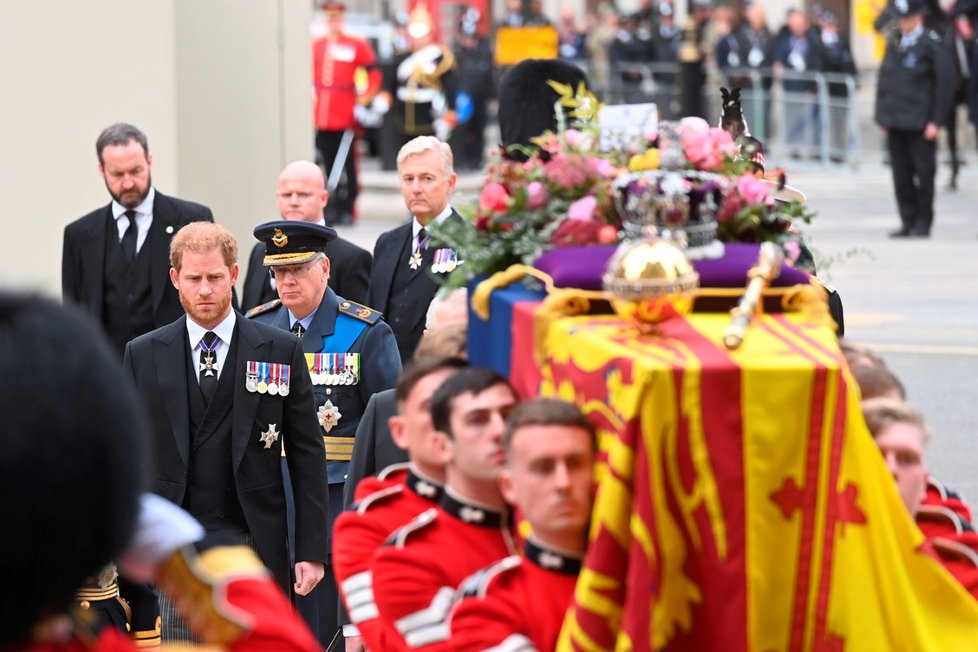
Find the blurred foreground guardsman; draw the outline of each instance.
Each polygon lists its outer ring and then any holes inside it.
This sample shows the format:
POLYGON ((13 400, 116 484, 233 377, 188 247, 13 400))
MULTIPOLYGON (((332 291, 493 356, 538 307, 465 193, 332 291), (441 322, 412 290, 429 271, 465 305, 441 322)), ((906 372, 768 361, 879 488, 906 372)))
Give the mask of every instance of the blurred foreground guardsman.
POLYGON ((114 558, 137 581, 156 580, 186 613, 192 613, 195 631, 205 642, 235 650, 316 650, 315 644, 263 567, 247 548, 211 546, 212 541, 199 541, 203 528, 185 513, 160 498, 139 494, 145 483, 147 423, 138 408, 136 395, 95 327, 78 313, 37 297, 0 293, 0 370, 6 378, 18 378, 0 393, 0 404, 7 416, 0 432, 0 506, 6 527, 18 536, 0 536, 0 650, 64 652, 137 650, 137 644, 115 628, 93 629, 90 613, 72 604, 76 587, 114 558), (37 433, 43 433, 44 445, 38 446, 37 433))
POLYGON ((936 165, 936 141, 940 128, 947 122, 954 98, 955 73, 950 53, 938 34, 924 26, 924 0, 894 0, 893 6, 899 31, 888 43, 879 74, 876 99, 875 120, 886 133, 895 194, 901 221, 900 229, 891 233, 891 237, 929 237, 933 220, 936 165))
MULTIPOLYGON (((349 468, 356 428, 372 394, 393 387, 402 368, 394 335, 377 311, 337 296, 328 286, 332 263, 325 253, 327 244, 337 236, 333 228, 305 222, 277 221, 259 225, 254 231, 256 238, 265 243, 264 265, 270 268, 280 298, 250 311, 247 315, 255 320, 295 334, 305 355, 305 365, 294 369, 295 374, 313 382, 314 405, 309 412, 319 418, 315 432, 324 440, 327 481, 330 485, 328 515, 322 514, 322 524, 332 530, 332 522, 343 509, 343 488, 349 468)), ((320 639, 326 646, 338 629, 338 596, 329 557, 323 586, 316 591, 320 639)))

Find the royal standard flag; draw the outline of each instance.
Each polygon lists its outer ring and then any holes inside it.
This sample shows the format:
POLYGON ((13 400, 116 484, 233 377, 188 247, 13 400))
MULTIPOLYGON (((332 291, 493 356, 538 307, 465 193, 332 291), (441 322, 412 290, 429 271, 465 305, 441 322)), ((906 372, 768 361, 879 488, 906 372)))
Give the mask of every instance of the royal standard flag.
POLYGON ((588 555, 562 634, 558 650, 779 651, 978 650, 978 604, 921 547, 923 537, 909 516, 861 416, 858 396, 829 327, 808 323, 802 315, 770 315, 756 319, 739 351, 729 352, 719 343, 729 316, 698 314, 664 323, 658 336, 641 335, 615 317, 573 317, 555 321, 546 336, 541 392, 577 402, 600 429, 603 452, 588 555))

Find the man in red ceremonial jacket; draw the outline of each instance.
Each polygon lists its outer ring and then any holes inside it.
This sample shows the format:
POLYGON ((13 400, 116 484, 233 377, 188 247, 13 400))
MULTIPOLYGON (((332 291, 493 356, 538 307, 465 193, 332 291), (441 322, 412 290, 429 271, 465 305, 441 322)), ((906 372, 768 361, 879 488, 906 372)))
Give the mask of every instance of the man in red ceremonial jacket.
POLYGON ((339 2, 327 2, 323 5, 327 34, 313 42, 314 115, 317 132, 315 145, 322 156, 331 182, 334 178, 334 164, 342 164, 346 179, 345 189, 328 188, 338 209, 338 221, 343 224, 352 222, 358 190, 354 110, 358 102, 368 105, 381 86, 381 73, 376 67, 376 55, 370 45, 363 39, 343 32, 346 5, 339 2), (358 69, 366 69, 368 82, 366 91, 358 93, 355 79, 358 69))
POLYGON ((586 545, 592 501, 592 474, 596 448, 594 428, 575 405, 556 399, 538 399, 518 406, 510 416, 504 436, 506 463, 500 478, 503 494, 529 524, 532 532, 524 544, 523 555, 508 557, 471 576, 461 585, 450 621, 452 650, 553 650, 574 591, 586 545))
POLYGON ((426 510, 409 524, 397 530, 375 556, 373 568, 373 592, 381 620, 399 636, 385 650, 445 649, 449 633, 446 619, 459 583, 473 572, 515 552, 509 516, 497 480, 504 460, 502 437, 506 418, 518 399, 507 381, 491 370, 470 366, 455 373, 436 391, 431 400, 431 414, 435 429, 445 435, 446 455, 446 486, 437 507, 426 510))
POLYGON ((139 646, 114 626, 99 630, 88 605, 74 601, 75 592, 86 578, 116 559, 121 572, 136 583, 154 581, 168 593, 203 642, 243 652, 285 651, 314 652, 319 647, 250 548, 203 539, 204 528, 187 513, 160 497, 139 492, 146 482, 148 428, 134 389, 92 322, 79 312, 30 295, 0 293, 0 374, 17 380, 0 393, 0 407, 7 416, 0 434, 0 508, 6 529, 0 543, 0 649, 30 652, 134 652, 139 646), (37 433, 43 433, 43 445, 38 445, 37 433))
POLYGON ((348 649, 355 646, 355 639, 358 635, 369 650, 391 649, 390 636, 396 636, 383 627, 378 615, 372 587, 372 556, 393 532, 436 504, 441 495, 445 480, 443 446, 438 440, 443 436, 433 430, 428 403, 433 393, 450 376, 466 364, 461 358, 421 358, 407 367, 399 379, 395 391, 397 415, 390 419, 390 432, 395 444, 408 451, 410 464, 388 467, 377 478, 367 477, 359 483, 355 496, 355 509, 339 515, 334 526, 333 553, 334 569, 350 622, 343 627, 348 649))
POLYGON ((939 560, 942 565, 978 600, 978 536, 970 522, 970 510, 960 498, 947 492, 939 483, 929 483, 924 458, 924 448, 931 435, 921 414, 899 400, 881 397, 863 401, 863 411, 867 426, 893 475, 903 501, 927 538, 925 550, 939 560))

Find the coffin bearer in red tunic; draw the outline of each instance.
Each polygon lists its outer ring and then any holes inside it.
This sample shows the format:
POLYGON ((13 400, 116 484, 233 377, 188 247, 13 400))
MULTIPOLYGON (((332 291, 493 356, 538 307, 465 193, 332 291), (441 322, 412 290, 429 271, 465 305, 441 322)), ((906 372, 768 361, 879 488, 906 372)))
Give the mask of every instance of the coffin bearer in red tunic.
POLYGON ((456 372, 436 391, 431 400, 431 412, 435 428, 446 436, 446 485, 438 506, 427 510, 393 534, 375 556, 373 575, 373 590, 380 617, 401 638, 385 650, 444 649, 448 639, 447 616, 459 583, 471 573, 515 552, 509 516, 498 482, 504 459, 502 442, 505 420, 517 401, 515 393, 506 380, 488 369, 470 367, 456 372))
POLYGON ((352 222, 358 189, 354 109, 358 103, 365 105, 370 103, 380 88, 382 76, 376 66, 376 55, 370 45, 363 39, 344 32, 345 5, 340 2, 327 2, 322 5, 326 21, 326 36, 313 41, 314 111, 316 130, 316 146, 327 169, 329 188, 338 209, 338 221, 343 224, 352 222), (367 70, 367 84, 365 89, 357 89, 356 77, 358 70, 367 70), (333 170, 336 165, 342 165, 346 180, 342 187, 334 186, 340 179, 339 170, 333 170))
POLYGON ((596 446, 594 429, 577 407, 561 400, 545 398, 522 404, 510 415, 503 441, 506 453, 506 463, 499 477, 503 495, 530 526, 531 533, 523 545, 523 555, 508 557, 471 576, 460 586, 454 611, 450 619, 452 650, 553 650, 574 590, 586 545, 592 501, 592 474, 596 446))
POLYGON ((397 414, 389 420, 391 437, 395 444, 408 452, 410 462, 389 467, 377 477, 365 477, 357 487, 354 509, 339 516, 334 527, 333 562, 337 580, 349 617, 343 628, 348 644, 359 635, 369 650, 390 650, 390 632, 381 626, 373 593, 371 561, 374 553, 393 532, 436 504, 441 496, 445 480, 443 435, 433 429, 429 407, 431 396, 446 379, 467 363, 458 358, 424 358, 409 365, 399 379, 395 391, 397 414))

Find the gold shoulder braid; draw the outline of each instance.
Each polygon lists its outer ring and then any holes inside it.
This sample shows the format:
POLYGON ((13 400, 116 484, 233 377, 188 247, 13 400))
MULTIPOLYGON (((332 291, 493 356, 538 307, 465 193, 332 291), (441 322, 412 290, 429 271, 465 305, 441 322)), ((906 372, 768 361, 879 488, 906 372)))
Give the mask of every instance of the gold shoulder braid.
POLYGON ((159 586, 167 593, 183 613, 195 614, 195 633, 207 644, 226 646, 234 643, 249 631, 250 626, 235 609, 225 602, 223 587, 229 582, 240 578, 266 576, 267 572, 252 550, 244 546, 222 546, 213 548, 198 555, 190 545, 173 553, 161 566, 158 581, 159 586))

